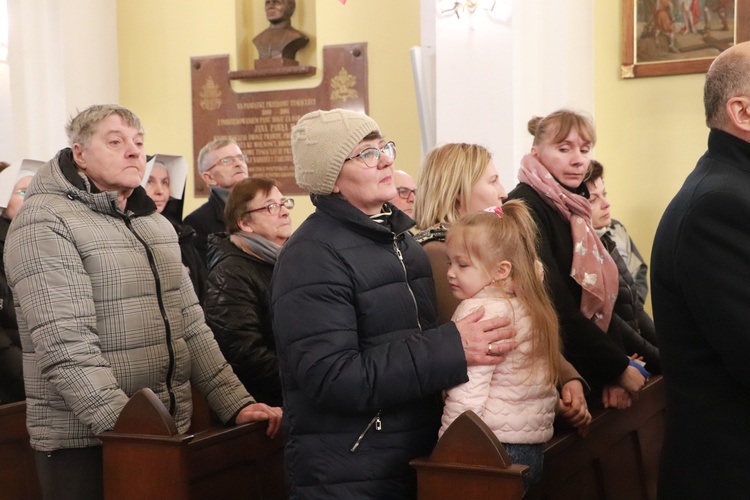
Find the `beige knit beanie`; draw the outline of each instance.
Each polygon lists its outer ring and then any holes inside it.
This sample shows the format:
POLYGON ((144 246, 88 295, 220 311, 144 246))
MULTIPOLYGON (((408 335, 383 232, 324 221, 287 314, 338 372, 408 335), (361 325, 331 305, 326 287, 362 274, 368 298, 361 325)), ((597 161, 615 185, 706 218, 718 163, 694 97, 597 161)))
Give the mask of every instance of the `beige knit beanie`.
POLYGON ((313 194, 329 195, 333 192, 335 182, 345 161, 356 145, 372 132, 380 132, 376 122, 365 114, 343 109, 335 109, 329 111, 317 110, 302 116, 291 131, 291 143, 297 184, 302 188, 308 190, 313 194))

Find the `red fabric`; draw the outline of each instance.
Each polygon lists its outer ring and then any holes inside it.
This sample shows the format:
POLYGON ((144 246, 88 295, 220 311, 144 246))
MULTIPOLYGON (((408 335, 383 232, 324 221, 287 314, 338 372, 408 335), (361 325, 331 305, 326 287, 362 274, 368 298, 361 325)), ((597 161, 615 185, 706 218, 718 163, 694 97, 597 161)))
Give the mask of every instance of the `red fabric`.
POLYGON ((694 24, 698 22, 700 18, 701 14, 699 2, 698 0, 693 0, 691 5, 690 8, 693 18, 693 22, 694 24))

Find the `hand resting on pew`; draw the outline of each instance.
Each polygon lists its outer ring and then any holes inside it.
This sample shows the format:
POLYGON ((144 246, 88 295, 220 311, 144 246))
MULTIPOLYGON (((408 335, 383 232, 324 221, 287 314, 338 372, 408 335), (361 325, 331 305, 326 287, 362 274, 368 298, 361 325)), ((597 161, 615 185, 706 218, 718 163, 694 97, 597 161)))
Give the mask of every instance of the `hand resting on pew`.
POLYGON ((279 432, 281 425, 282 409, 279 407, 272 407, 262 403, 255 403, 247 406, 240 411, 235 420, 236 425, 258 421, 268 421, 268 425, 266 433, 271 438, 275 437, 279 432))

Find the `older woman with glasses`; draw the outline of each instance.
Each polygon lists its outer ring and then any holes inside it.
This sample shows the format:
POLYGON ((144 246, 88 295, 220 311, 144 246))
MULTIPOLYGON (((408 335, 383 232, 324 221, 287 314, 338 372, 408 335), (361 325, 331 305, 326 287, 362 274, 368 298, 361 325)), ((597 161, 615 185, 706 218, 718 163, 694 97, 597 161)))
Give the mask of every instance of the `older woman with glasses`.
POLYGON ((228 234, 209 235, 208 248, 209 273, 205 304, 206 319, 213 332, 222 351, 237 376, 257 400, 272 406, 281 406, 282 398, 276 349, 272 328, 270 304, 270 286, 272 274, 280 248, 292 234, 290 212, 294 205, 294 200, 283 196, 277 180, 264 178, 250 178, 238 182, 232 190, 225 207, 225 218, 228 234))
POLYGON ((513 332, 502 330, 508 320, 480 320, 483 310, 457 323, 438 324, 430 263, 421 247, 408 232, 415 222, 389 202, 397 193, 392 177, 396 146, 384 139, 375 120, 353 111, 339 109, 307 113, 292 129, 292 148, 297 184, 310 192, 316 211, 294 232, 279 256, 272 283, 273 320, 284 396, 285 459, 291 498, 415 498, 417 481, 408 461, 430 453, 436 441, 442 411, 441 390, 466 381, 468 364, 498 364, 512 344, 488 344, 509 338, 513 332))

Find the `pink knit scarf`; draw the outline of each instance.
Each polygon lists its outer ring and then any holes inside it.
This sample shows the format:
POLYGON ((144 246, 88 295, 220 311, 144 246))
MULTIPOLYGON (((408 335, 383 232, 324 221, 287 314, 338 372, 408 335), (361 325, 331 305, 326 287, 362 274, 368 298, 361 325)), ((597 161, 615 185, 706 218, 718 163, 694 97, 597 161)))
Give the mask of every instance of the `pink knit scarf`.
POLYGON ((570 275, 582 288, 582 295, 580 307, 582 314, 593 321, 602 331, 607 332, 618 290, 618 271, 616 265, 596 234, 591 223, 591 211, 588 199, 564 189, 542 164, 533 155, 526 155, 522 159, 518 177, 520 181, 529 185, 551 206, 557 210, 570 224, 574 248, 572 266, 570 275))

